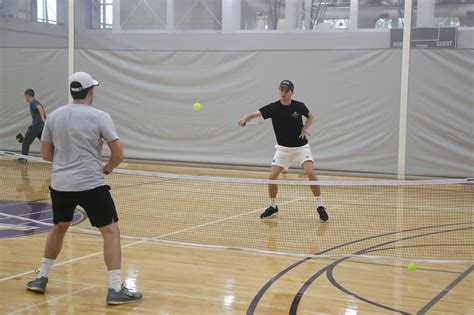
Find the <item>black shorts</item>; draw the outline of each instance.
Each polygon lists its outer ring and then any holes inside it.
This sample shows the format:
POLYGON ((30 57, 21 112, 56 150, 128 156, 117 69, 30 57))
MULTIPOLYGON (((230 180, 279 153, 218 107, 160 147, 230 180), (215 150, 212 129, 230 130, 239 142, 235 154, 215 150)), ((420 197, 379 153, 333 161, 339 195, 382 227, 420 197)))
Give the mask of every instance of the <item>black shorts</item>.
POLYGON ((73 219, 73 215, 75 210, 78 205, 82 207, 86 212, 90 222, 94 226, 99 228, 118 221, 118 218, 114 202, 109 191, 111 186, 105 185, 90 190, 77 192, 64 192, 55 190, 50 187, 50 191, 53 208, 53 220, 54 224, 58 224, 60 222, 71 222, 73 219))

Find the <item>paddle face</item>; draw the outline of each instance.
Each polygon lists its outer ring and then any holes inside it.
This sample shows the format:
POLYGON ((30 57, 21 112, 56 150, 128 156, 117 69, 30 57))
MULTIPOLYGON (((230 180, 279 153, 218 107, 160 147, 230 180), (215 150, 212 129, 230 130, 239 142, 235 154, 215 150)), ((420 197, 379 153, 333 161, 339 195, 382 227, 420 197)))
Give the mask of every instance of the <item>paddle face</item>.
POLYGON ((16 135, 16 138, 17 142, 22 143, 23 143, 24 137, 22 133, 20 133, 16 135))
POLYGON ((249 122, 244 125, 246 126, 252 126, 261 125, 264 123, 262 122, 249 122))

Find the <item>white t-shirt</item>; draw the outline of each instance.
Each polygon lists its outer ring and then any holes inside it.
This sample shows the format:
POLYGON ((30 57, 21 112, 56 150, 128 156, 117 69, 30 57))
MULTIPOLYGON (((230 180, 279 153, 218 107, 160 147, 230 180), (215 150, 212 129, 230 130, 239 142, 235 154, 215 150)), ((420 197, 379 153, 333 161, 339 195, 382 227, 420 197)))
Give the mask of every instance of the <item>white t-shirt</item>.
POLYGON ((54 151, 52 172, 51 179, 51 186, 54 190, 63 191, 83 191, 93 189, 105 184, 101 161, 102 146, 104 141, 108 142, 119 138, 110 115, 103 111, 84 104, 67 104, 55 110, 47 117, 42 135, 42 141, 52 142, 54 146, 54 151))

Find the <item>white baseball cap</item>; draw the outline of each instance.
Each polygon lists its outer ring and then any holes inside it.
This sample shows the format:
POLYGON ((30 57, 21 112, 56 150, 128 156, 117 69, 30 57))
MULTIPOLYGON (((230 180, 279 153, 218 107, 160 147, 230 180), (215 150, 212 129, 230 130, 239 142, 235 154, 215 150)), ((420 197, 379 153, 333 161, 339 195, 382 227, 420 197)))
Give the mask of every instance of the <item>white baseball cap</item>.
POLYGON ((73 92, 79 92, 85 89, 89 88, 93 86, 98 86, 99 84, 98 80, 93 79, 91 75, 85 72, 76 72, 70 76, 69 79, 70 90, 73 92), (71 84, 75 82, 78 82, 73 86, 71 84))

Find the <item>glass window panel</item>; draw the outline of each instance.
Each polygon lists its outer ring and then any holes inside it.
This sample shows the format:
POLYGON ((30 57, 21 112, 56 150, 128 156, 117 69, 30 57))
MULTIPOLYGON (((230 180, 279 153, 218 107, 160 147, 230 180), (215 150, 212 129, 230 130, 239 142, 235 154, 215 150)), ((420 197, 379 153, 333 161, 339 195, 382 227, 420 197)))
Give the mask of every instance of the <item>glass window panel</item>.
POLYGON ((57 22, 57 4, 56 0, 38 0, 37 3, 37 21, 40 22, 52 24, 56 24, 57 22))
POLYGON ((382 1, 360 0, 358 10, 358 29, 378 29, 403 28, 403 20, 404 0, 388 0, 382 1))
POLYGON ((131 0, 123 1, 120 1, 120 28, 125 30, 129 29, 134 30, 144 29, 153 30, 161 30, 166 28, 166 11, 167 9, 166 0, 131 0))
POLYGON ((222 0, 182 0, 178 1, 175 1, 174 7, 175 11, 175 25, 176 29, 189 30, 218 30, 222 29, 222 0))

